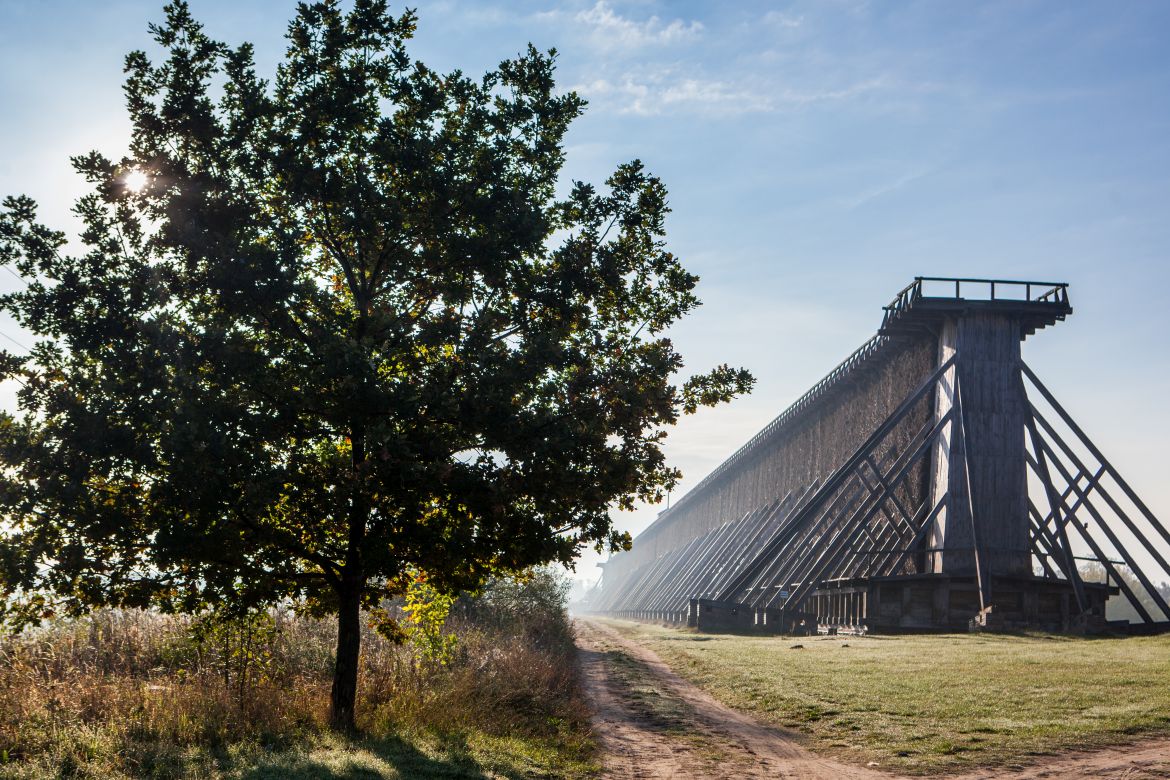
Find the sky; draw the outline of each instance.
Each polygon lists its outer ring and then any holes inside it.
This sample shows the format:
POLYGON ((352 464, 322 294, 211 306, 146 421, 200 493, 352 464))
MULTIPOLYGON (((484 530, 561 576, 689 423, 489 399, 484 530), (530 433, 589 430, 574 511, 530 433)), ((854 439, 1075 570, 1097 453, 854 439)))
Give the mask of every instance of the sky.
MULTIPOLYGON (((684 472, 676 499, 874 333, 887 301, 916 275, 986 277, 1069 282, 1074 315, 1024 344, 1024 357, 1157 514, 1170 519, 1170 482, 1164 474, 1170 419, 1163 406, 1169 374, 1170 262, 1170 4, 1162 2, 869 2, 862 0, 715 3, 594 0, 556 3, 443 1, 418 3, 419 30, 410 53, 436 69, 479 73, 532 44, 558 50, 558 85, 584 95, 590 107, 568 134, 565 179, 601 183, 619 163, 640 158, 671 190, 668 247, 699 277, 703 306, 670 333, 693 372, 724 363, 750 368, 758 382, 751 396, 683 419, 665 444, 668 460, 684 472)), ((0 0, 0 195, 24 193, 38 200, 50 225, 71 228, 70 205, 85 190, 67 158, 93 149, 120 156, 129 134, 121 95, 122 59, 132 48, 153 51, 145 26, 162 18, 160 1, 0 0)), ((293 2, 191 0, 192 9, 211 35, 229 43, 254 42, 261 71, 271 73, 281 56, 293 2)), ((618 526, 635 533, 651 523, 661 506, 617 515, 618 526)), ((586 553, 576 576, 596 580, 598 556, 586 553)), ((0 320, 2 338, 28 342, 11 322, 0 320)), ((0 272, 0 291, 19 283, 0 272)), ((0 387, 0 403, 12 405, 12 394, 0 387)))

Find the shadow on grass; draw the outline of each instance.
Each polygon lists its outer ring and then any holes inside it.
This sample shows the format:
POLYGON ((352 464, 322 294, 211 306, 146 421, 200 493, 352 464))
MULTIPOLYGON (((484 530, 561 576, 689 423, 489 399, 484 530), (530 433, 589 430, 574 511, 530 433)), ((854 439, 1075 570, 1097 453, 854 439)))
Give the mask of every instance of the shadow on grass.
POLYGON ((486 780, 486 776, 479 765, 470 755, 465 741, 456 736, 443 740, 440 756, 430 756, 402 738, 392 736, 383 738, 368 738, 302 752, 287 752, 274 754, 246 770, 239 776, 244 780, 381 780, 385 778, 461 780, 486 780))
POLYGON ((718 640, 718 636, 704 635, 699 635, 687 634, 689 635, 673 636, 668 636, 662 637, 662 641, 676 641, 699 642, 704 642, 718 640))

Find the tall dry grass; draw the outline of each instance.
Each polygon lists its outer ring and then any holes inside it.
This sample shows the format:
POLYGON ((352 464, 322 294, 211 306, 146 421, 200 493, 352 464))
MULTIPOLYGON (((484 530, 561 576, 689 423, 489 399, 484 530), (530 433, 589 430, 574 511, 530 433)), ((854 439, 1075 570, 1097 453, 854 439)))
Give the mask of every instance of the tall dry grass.
MULTIPOLYGON (((270 751, 290 748, 326 731, 334 636, 334 624, 280 611, 228 623, 138 611, 104 610, 83 619, 57 622, 0 642, 0 776, 39 776, 37 772, 84 777, 215 777, 233 762, 233 751, 242 743, 270 751)), ((587 750, 588 733, 575 668, 571 630, 563 609, 563 593, 553 577, 542 574, 529 583, 497 582, 479 598, 459 600, 447 625, 458 638, 453 656, 444 664, 428 661, 408 645, 392 643, 371 629, 364 631, 358 725, 369 735, 472 733, 545 739, 578 751, 587 750)))

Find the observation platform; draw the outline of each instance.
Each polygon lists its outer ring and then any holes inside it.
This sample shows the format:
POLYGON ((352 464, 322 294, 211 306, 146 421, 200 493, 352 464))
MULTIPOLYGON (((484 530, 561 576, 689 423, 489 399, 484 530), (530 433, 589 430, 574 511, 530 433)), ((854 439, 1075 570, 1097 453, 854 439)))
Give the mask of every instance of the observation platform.
POLYGON ((942 277, 915 277, 914 281, 906 287, 887 305, 879 334, 885 336, 902 335, 933 331, 944 320, 982 312, 1008 317, 1020 321, 1022 338, 1062 320, 1072 313, 1066 283, 942 277))

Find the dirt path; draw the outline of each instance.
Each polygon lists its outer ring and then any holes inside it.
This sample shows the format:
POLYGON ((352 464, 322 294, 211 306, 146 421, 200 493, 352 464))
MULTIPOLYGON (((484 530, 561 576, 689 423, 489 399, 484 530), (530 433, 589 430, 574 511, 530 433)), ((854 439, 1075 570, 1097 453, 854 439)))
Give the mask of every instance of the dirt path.
POLYGON ((1170 741, 1164 738, 1122 746, 1064 756, 1033 765, 1002 769, 977 771, 953 777, 952 780, 1063 780, 1067 778, 1077 780, 1092 778, 1100 780, 1150 780, 1170 778, 1170 741))
POLYGON ((626 639, 602 624, 578 619, 576 624, 586 686, 594 709, 596 727, 604 753, 605 776, 614 780, 637 778, 789 778, 807 780, 850 778, 889 778, 885 774, 815 756, 797 744, 793 734, 764 725, 723 705, 673 672, 651 651, 626 639))
MULTIPOLYGON (((585 684, 593 707, 595 725, 604 754, 605 777, 611 780, 689 778, 798 778, 810 780, 895 780, 892 774, 816 756, 800 745, 796 734, 765 725, 722 704, 676 674, 649 650, 601 623, 578 619, 576 624, 585 684)), ((1104 778, 1108 780, 1141 780, 1170 779, 1170 739, 1163 738, 1094 752, 1073 754, 1030 765, 983 770, 952 776, 952 780, 1040 780, 1104 778)))

